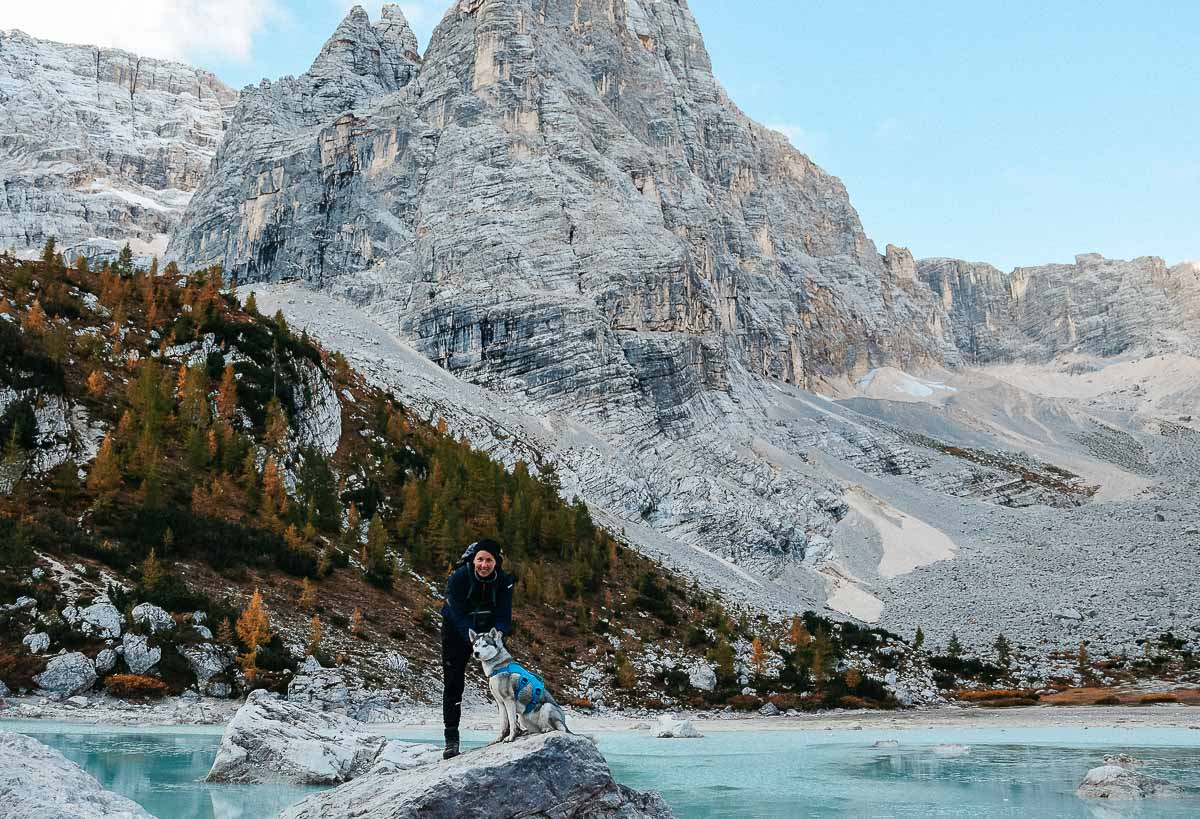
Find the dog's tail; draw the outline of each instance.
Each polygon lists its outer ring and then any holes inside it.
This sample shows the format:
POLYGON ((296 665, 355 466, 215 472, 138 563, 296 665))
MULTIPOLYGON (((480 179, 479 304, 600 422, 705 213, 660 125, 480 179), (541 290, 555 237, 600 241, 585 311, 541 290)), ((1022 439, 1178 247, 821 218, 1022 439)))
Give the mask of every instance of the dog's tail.
POLYGON ((559 715, 551 719, 555 730, 560 730, 568 734, 575 736, 579 736, 589 741, 594 745, 598 744, 595 737, 588 734, 581 734, 571 731, 567 725, 565 719, 559 715))

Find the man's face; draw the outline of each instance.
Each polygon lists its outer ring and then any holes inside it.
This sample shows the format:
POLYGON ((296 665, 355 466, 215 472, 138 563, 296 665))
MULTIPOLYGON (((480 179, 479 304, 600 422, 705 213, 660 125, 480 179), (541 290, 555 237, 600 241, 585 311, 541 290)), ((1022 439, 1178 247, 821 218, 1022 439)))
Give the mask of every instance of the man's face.
POLYGON ((473 560, 473 564, 476 574, 481 578, 489 577, 495 569, 496 561, 491 553, 484 551, 478 551, 473 560))

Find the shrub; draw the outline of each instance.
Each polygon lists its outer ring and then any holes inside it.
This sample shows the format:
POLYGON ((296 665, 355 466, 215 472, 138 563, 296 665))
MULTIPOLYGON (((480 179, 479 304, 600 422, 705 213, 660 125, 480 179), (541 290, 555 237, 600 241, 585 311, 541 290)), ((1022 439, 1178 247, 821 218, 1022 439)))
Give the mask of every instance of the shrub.
POLYGON ((1153 693, 1142 696, 1139 700, 1139 703, 1144 705, 1155 704, 1176 704, 1180 701, 1174 693, 1153 693))
POLYGON ((955 698, 960 701, 967 702, 988 702, 1005 699, 1021 699, 1033 702, 1039 700, 1039 695, 1033 691, 1014 689, 990 689, 986 690, 962 690, 955 692, 955 698))
POLYGON ((784 711, 801 708, 802 702, 800 695, 791 693, 773 694, 768 700, 777 707, 780 711, 784 711))
POLYGON ((1096 700, 1094 704, 1097 705, 1120 705, 1121 701, 1120 698, 1114 695, 1107 695, 1096 700))
POLYGON ((105 679, 105 686, 109 695, 126 699, 159 699, 169 694, 169 688, 166 683, 156 678, 142 675, 126 674, 118 674, 105 679))
POLYGON ((875 706, 862 698, 851 695, 841 696, 837 701, 837 706, 846 709, 855 710, 871 708, 875 706))
POLYGON ((755 711, 761 708, 764 704, 762 700, 754 695, 739 694, 730 697, 726 700, 726 704, 732 706, 735 710, 746 711, 755 711))
POLYGON ((45 668, 45 660, 41 657, 28 654, 21 650, 16 653, 10 653, 4 649, 0 649, 0 681, 4 681, 13 690, 22 688, 33 689, 37 687, 33 681, 33 677, 40 675, 45 668))

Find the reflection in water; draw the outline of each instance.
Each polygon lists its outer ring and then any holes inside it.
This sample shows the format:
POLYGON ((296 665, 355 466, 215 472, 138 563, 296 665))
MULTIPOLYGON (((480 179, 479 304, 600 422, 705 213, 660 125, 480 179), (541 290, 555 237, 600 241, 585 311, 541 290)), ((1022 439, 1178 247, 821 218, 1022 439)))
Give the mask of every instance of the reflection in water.
MULTIPOLYGON (((1100 819, 1193 819, 1200 815, 1200 732, 1075 731, 1034 729, 984 732, 829 733, 809 731, 715 732, 699 740, 658 740, 637 731, 597 736, 618 780, 634 788, 658 790, 681 819, 795 819, 799 817, 982 817, 1100 819), (1089 803, 1074 797, 1074 788, 1087 769, 1099 764, 1105 751, 1129 750, 1148 763, 1145 772, 1185 786, 1185 798, 1129 804, 1089 803), (932 749, 941 742, 961 742, 973 748, 966 756, 940 756, 932 749), (876 739, 900 739, 898 748, 871 748, 876 739)), ((147 729, 147 733, 124 733, 117 729, 29 723, 4 727, 30 733, 84 767, 106 786, 139 802, 158 817, 196 817, 200 819, 257 819, 276 816, 281 809, 320 789, 290 786, 207 785, 200 781, 209 769, 220 739, 219 734, 147 729)))

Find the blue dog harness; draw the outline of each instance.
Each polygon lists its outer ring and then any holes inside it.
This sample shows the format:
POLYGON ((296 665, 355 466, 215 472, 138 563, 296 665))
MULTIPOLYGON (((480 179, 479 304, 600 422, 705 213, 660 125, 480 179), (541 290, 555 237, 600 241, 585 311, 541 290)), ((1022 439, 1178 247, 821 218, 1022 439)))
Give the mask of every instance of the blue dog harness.
POLYGON ((530 702, 524 709, 524 715, 529 715, 538 705, 545 690, 544 681, 515 662, 510 662, 490 673, 489 678, 504 674, 518 674, 520 678, 517 684, 515 694, 519 698, 521 691, 527 686, 532 687, 532 697, 530 702))

